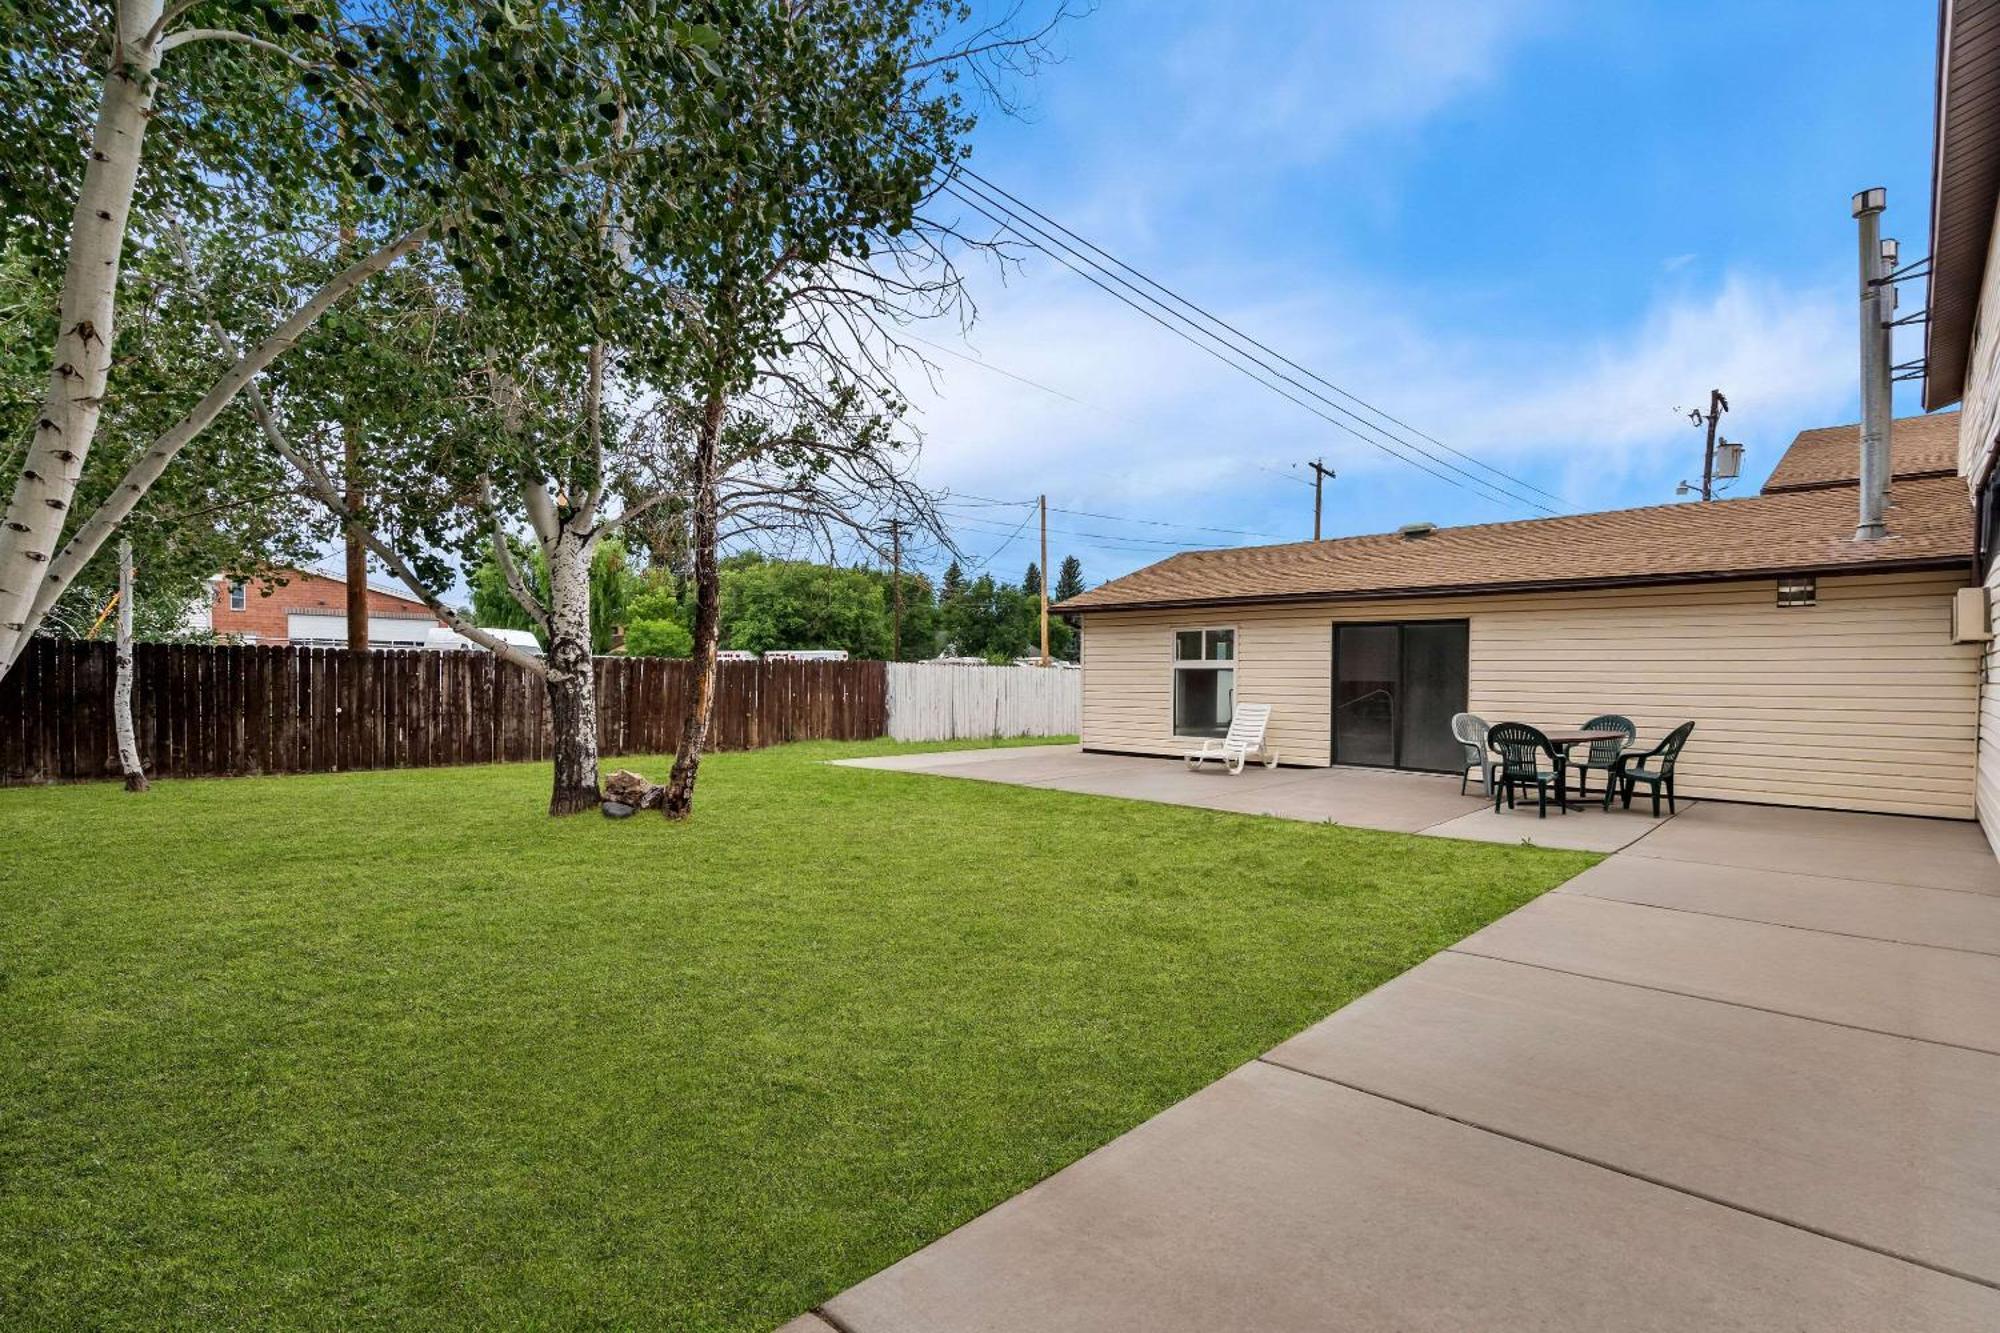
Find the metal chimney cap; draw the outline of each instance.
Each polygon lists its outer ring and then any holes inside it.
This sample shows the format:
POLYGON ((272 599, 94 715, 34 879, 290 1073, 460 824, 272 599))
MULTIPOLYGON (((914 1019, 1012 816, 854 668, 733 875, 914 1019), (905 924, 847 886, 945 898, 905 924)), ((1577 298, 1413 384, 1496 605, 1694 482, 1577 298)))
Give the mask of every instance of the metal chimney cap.
POLYGON ((1882 187, 1874 187, 1856 193, 1852 197, 1852 213, 1856 218, 1872 213, 1882 212, 1886 207, 1886 189, 1882 187))

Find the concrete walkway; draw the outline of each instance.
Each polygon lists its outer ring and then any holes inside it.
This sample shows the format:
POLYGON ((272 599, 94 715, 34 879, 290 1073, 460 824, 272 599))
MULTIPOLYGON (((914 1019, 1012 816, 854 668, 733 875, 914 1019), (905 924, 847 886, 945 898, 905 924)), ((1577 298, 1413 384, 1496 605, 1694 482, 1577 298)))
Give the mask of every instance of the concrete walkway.
MULTIPOLYGON (((956 1330, 1691 1329, 2000 1329, 2000 869, 1974 825, 1706 803, 1663 823, 1628 815, 1500 816, 1509 842, 1544 824, 1624 847, 1597 867, 1415 968, 1059 1173, 795 1321, 787 1333, 952 1333, 956 1330)), ((1377 773, 1254 774, 1227 785, 1188 788, 1175 765, 1051 751, 923 757, 935 772, 1167 800, 1360 824, 1490 837, 1451 783, 1377 773)))

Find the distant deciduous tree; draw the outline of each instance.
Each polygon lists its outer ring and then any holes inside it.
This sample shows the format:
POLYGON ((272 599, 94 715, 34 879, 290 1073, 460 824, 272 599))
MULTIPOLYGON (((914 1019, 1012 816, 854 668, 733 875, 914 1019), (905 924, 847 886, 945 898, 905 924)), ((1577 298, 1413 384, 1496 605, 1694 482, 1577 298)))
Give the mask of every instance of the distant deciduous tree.
POLYGON ((890 618, 885 581, 871 571, 842 568, 813 563, 739 558, 721 573, 721 633, 729 647, 760 653, 785 649, 844 649, 853 658, 886 659, 890 646, 890 618))

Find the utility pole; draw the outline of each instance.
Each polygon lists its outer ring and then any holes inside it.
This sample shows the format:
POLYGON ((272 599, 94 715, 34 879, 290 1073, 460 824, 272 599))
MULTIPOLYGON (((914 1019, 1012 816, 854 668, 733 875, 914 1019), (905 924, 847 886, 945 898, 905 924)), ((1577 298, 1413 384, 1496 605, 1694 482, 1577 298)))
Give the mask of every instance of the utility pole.
POLYGON ((1046 495, 1042 494, 1038 499, 1040 518, 1040 572, 1039 585, 1040 621, 1040 665, 1045 668, 1051 665, 1049 638, 1049 587, 1046 495))
POLYGON ((1720 389, 1712 389, 1709 410, 1705 417, 1706 427, 1706 438, 1701 489, 1701 500, 1706 501, 1713 500, 1714 467, 1718 425, 1721 414, 1730 408, 1720 389))
POLYGON ((904 604, 900 578, 901 557, 900 534, 900 519, 892 518, 889 523, 892 546, 892 592, 893 608, 891 661, 900 661, 900 635, 904 604))
POLYGON ((1335 479, 1337 474, 1332 470, 1325 467, 1322 458, 1313 460, 1309 465, 1314 474, 1314 508, 1313 541, 1320 541, 1322 532, 1323 486, 1324 481, 1335 479))

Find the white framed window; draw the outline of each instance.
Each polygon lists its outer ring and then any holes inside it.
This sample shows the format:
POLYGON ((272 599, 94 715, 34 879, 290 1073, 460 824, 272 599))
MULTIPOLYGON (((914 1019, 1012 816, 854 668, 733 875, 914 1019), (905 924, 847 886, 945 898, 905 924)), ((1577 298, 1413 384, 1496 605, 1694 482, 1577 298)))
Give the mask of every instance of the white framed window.
POLYGON ((233 612, 241 612, 247 609, 247 586, 245 582, 240 580, 234 580, 229 583, 228 592, 228 609, 233 612))
POLYGON ((1172 690, 1173 730, 1177 737, 1220 737, 1226 735, 1233 715, 1236 650, 1236 630, 1232 627, 1177 628, 1173 633, 1172 690))

